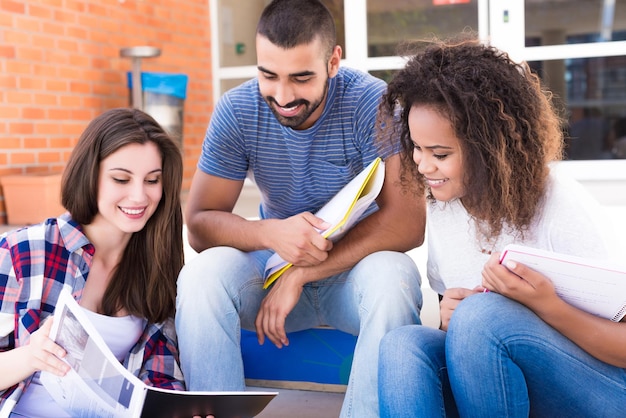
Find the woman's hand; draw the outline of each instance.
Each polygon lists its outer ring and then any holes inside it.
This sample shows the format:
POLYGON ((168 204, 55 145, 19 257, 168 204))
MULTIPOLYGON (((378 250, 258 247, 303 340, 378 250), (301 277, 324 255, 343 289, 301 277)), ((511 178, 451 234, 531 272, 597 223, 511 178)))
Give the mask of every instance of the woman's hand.
POLYGON ((29 343, 25 347, 27 358, 27 362, 32 367, 33 371, 46 371, 59 376, 63 376, 71 369, 68 364, 61 360, 67 354, 64 349, 49 338, 50 331, 52 326, 53 318, 51 317, 43 323, 39 329, 32 334, 29 343))
POLYGON ((49 338, 49 334, 52 326, 52 318, 42 323, 39 329, 32 333, 28 344, 4 352, 0 352, 0 370, 2 370, 0 377, 0 389, 6 389, 27 378, 34 373, 38 371, 47 371, 58 376, 63 376, 70 370, 70 366, 60 359, 66 355, 65 350, 49 338))
POLYGON ((494 291, 519 302, 538 313, 542 310, 548 309, 551 305, 561 302, 551 281, 544 275, 520 263, 509 261, 504 265, 500 264, 500 253, 494 253, 485 265, 482 273, 483 281, 483 286, 489 290, 494 291))
POLYGON ((453 288, 447 289, 444 293, 441 301, 440 302, 440 315, 441 321, 440 330, 447 331, 450 320, 454 311, 460 302, 465 298, 476 293, 482 293, 485 289, 478 285, 475 289, 457 288, 453 288))

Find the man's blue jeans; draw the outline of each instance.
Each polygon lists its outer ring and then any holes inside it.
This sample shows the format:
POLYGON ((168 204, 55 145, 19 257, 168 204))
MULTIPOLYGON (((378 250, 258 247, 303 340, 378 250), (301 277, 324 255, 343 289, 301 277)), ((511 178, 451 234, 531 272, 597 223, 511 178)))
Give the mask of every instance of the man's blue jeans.
MULTIPOLYGON (((321 325, 327 325, 358 336, 349 381, 341 416, 362 418, 378 416, 377 380, 379 342, 381 338, 391 329, 407 324, 418 323, 422 300, 419 274, 413 260, 403 253, 385 251, 372 254, 362 260, 349 271, 305 286, 300 300, 286 320, 286 332, 293 332, 321 325)), ((254 322, 261 302, 267 291, 262 289, 264 265, 271 251, 244 252, 228 247, 216 247, 204 251, 185 266, 179 275, 176 322, 182 370, 189 390, 236 391, 245 389, 243 363, 240 348, 240 328, 254 331, 254 322)))

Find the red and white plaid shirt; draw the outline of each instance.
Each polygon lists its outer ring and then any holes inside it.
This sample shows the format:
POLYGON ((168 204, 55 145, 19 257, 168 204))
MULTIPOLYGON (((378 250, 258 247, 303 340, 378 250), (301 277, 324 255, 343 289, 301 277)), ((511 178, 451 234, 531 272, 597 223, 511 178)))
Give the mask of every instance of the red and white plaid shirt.
MULTIPOLYGON (((67 213, 57 218, 50 218, 43 223, 12 231, 0 237, 0 351, 6 351, 27 344, 31 335, 45 318, 53 314, 60 292, 65 288, 80 302, 95 250, 76 222, 67 213)), ((184 390, 184 380, 178 364, 178 352, 173 318, 157 325, 148 323, 140 339, 128 354, 123 362, 125 367, 147 384, 165 389, 184 390)), ((0 392, 0 412, 6 407, 12 409, 31 378, 0 392)))

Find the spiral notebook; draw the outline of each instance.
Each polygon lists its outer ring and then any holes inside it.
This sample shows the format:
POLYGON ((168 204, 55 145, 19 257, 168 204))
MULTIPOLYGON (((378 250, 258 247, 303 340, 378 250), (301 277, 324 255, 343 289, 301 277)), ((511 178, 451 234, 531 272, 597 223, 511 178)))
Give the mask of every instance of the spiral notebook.
POLYGON ((626 265, 611 261, 572 256, 515 244, 511 244, 505 247, 501 255, 500 264, 510 260, 518 262, 543 274, 553 282, 557 294, 564 300, 570 304, 592 314, 618 322, 626 315, 626 265))

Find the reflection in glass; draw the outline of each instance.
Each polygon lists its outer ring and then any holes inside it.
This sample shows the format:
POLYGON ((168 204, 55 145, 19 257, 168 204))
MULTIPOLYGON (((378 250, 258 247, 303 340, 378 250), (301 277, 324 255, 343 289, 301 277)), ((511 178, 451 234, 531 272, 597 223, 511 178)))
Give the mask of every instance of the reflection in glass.
POLYGON ((239 85, 248 80, 249 79, 222 79, 220 82, 220 90, 222 94, 231 89, 239 85))
POLYGON ((554 94, 553 100, 558 109, 562 109, 566 124, 565 128, 566 139, 565 158, 573 160, 588 160, 626 158, 626 140, 619 140, 626 137, 626 56, 587 58, 530 62, 531 68, 539 74, 545 84, 554 94))
POLYGON ((623 1, 589 0, 525 0, 525 30, 527 41, 527 46, 542 45, 559 45, 586 42, 600 42, 621 40, 615 33, 626 30, 626 7, 623 1))
POLYGON ((446 38, 457 34, 466 29, 478 31, 478 0, 367 0, 367 13, 368 55, 372 57, 393 56, 398 55, 398 46, 404 41, 432 38, 433 34, 440 38, 446 38))
POLYGON ((385 81, 385 82, 389 83, 395 74, 398 70, 377 70, 373 71, 369 71, 370 74, 385 81))

